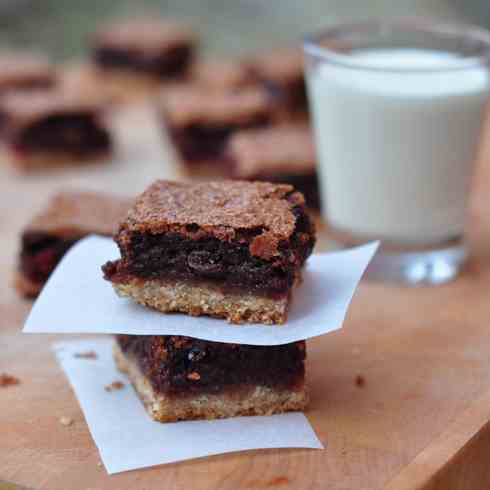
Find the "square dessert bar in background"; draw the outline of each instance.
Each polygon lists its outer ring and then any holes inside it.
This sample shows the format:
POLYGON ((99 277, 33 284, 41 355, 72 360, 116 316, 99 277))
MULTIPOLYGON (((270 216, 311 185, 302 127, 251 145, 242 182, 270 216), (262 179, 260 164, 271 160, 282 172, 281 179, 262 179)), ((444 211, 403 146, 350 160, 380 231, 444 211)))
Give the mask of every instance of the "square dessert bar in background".
POLYGON ((0 52, 0 94, 4 94, 10 91, 33 90, 49 89, 55 85, 57 80, 56 74, 54 66, 50 63, 47 57, 40 55, 24 52, 0 52))
POLYGON ((190 167, 206 164, 213 167, 224 163, 224 152, 227 141, 233 132, 239 129, 254 128, 266 125, 271 121, 273 110, 270 99, 265 91, 258 89, 244 89, 238 92, 222 91, 211 91, 205 87, 201 87, 192 85, 165 91, 161 97, 161 113, 170 139, 182 163, 190 167))
POLYGON ((24 170, 36 169, 71 163, 78 163, 110 157, 112 146, 111 136, 102 119, 101 115, 104 105, 100 100, 82 97, 73 92, 61 90, 50 90, 25 93, 11 93, 0 98, 0 119, 2 123, 2 143, 8 160, 17 167, 24 170))
POLYGON ((147 76, 160 80, 174 79, 183 76, 188 69, 195 52, 197 40, 195 34, 189 26, 175 20, 163 19, 140 18, 132 20, 125 20, 102 26, 95 35, 93 43, 93 59, 97 68, 103 71, 127 73, 147 76))
POLYGON ((227 152, 230 162, 230 170, 233 177, 242 180, 257 180, 290 184, 305 195, 307 207, 315 209, 319 209, 320 204, 316 168, 316 157, 314 143, 311 128, 306 124, 284 124, 256 130, 238 131, 231 138, 228 145, 227 152))
POLYGON ((116 363, 120 370, 126 373, 151 417, 162 422, 196 419, 212 419, 251 415, 266 415, 304 409, 309 401, 305 385, 305 373, 304 362, 306 354, 304 341, 278 346, 255 346, 221 343, 176 336, 141 336, 119 335, 116 340, 114 352, 116 363))
POLYGON ((142 304, 164 312, 181 312, 193 315, 208 315, 225 319, 233 323, 246 323, 280 324, 285 322, 294 286, 300 283, 302 268, 315 243, 314 227, 305 210, 304 197, 291 186, 259 182, 228 181, 193 183, 157 181, 138 198, 120 227, 115 239, 121 251, 121 259, 103 266, 105 277, 120 295, 130 297, 142 304))
POLYGON ((306 89, 304 71, 304 62, 303 53, 300 48, 285 48, 262 54, 250 59, 247 64, 252 75, 264 85, 271 95, 276 101, 279 107, 284 109, 284 112, 294 114, 307 112, 307 104, 306 89))
POLYGON ((54 269, 68 249, 82 238, 90 234, 96 234, 111 236, 117 229, 119 223, 124 217, 132 203, 131 199, 93 192, 72 191, 57 194, 52 198, 44 209, 24 228, 21 238, 21 247, 15 284, 19 292, 25 296, 32 297, 38 294, 54 269))

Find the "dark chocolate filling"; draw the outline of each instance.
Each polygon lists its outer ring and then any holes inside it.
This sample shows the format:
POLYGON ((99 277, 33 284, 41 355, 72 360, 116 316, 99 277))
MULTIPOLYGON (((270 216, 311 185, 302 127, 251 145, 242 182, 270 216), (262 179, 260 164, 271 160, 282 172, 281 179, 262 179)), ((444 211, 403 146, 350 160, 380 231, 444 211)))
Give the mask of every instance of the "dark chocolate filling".
POLYGON ((31 281, 40 284, 44 284, 65 253, 76 243, 78 239, 64 239, 56 236, 41 232, 25 232, 22 237, 22 249, 20 259, 20 271, 31 281))
POLYGON ((123 352, 137 362, 142 372, 149 380, 156 391, 168 395, 180 395, 202 393, 214 393, 257 386, 266 386, 276 388, 293 389, 304 381, 304 360, 306 356, 304 341, 278 346, 254 346, 211 342, 187 337, 167 336, 140 336, 118 335, 117 341, 123 352))
POLYGON ((226 145, 232 133, 239 129, 249 129, 258 128, 267 125, 270 120, 269 116, 263 115, 258 115, 251 118, 248 122, 240 124, 215 125, 193 124, 183 127, 177 128, 169 127, 170 136, 175 146, 185 161, 189 163, 208 161, 213 161, 220 165, 226 158, 225 151, 226 145))
MULTIPOLYGON (((157 234, 131 232, 129 245, 120 246, 122 259, 115 262, 110 262, 103 266, 105 278, 111 281, 123 283, 134 276, 146 279, 174 279, 188 281, 196 280, 210 282, 227 291, 238 289, 274 297, 286 294, 293 285, 297 272, 311 252, 314 244, 309 218, 301 207, 295 207, 294 211, 297 217, 296 228, 291 240, 279 243, 279 255, 268 261, 250 254, 249 241, 225 241, 212 237, 194 239, 175 233, 157 234), (308 239, 304 239, 304 234, 308 234, 308 239)), ((244 231, 250 238, 261 233, 261 229, 244 231)))
POLYGON ((188 45, 181 45, 173 48, 165 52, 152 55, 128 49, 100 46, 95 48, 94 55, 94 60, 97 65, 104 69, 115 69, 132 71, 149 75, 163 79, 177 77, 183 75, 187 69, 193 55, 193 48, 188 45))
POLYGON ((109 133, 97 124, 92 115, 52 115, 39 120, 22 129, 9 133, 7 124, 5 137, 9 144, 16 150, 20 152, 31 151, 65 152, 82 157, 109 151, 111 144, 109 133))

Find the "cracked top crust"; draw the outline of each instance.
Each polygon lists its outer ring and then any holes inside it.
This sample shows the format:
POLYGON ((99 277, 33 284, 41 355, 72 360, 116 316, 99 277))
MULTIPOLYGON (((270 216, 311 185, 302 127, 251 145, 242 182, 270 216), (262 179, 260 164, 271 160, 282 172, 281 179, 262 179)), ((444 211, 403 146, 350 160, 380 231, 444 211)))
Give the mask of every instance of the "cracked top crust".
POLYGON ((44 210, 40 213, 29 223, 23 232, 37 232, 50 233, 60 237, 68 238, 89 233, 96 233, 104 235, 112 235, 117 229, 118 224, 125 216, 133 201, 132 199, 114 196, 107 194, 85 191, 65 191, 54 195, 44 210))
POLYGON ((54 85, 55 81, 55 70, 53 66, 49 61, 47 57, 40 55, 23 52, 12 52, 10 53, 0 53, 0 90, 11 88, 16 88, 17 85, 23 85, 27 83, 31 83, 42 82, 48 85, 54 85))
POLYGON ((198 239, 204 236, 212 236, 225 241, 237 240, 250 243, 250 250, 253 255, 268 259, 277 253, 280 242, 289 240, 296 231, 297 214, 292 210, 299 208, 304 212, 304 196, 288 185, 259 182, 227 181, 194 183, 180 183, 160 180, 151 185, 137 200, 129 212, 125 221, 121 224, 117 240, 120 243, 130 239, 127 232, 135 232, 157 234, 168 232, 175 232, 193 239, 198 239))
POLYGON ((81 96, 69 90, 57 90, 43 91, 39 90, 26 93, 18 93, 14 92, 6 95, 0 98, 0 113, 5 117, 9 119, 9 126, 17 128, 21 128, 46 117, 62 115, 87 115, 96 117, 105 107, 104 101, 96 96, 91 97, 81 96))
POLYGON ((239 178, 247 179, 262 175, 271 175, 278 173, 293 175, 308 175, 314 173, 316 165, 315 149, 310 127, 305 124, 290 124, 274 127, 236 132, 231 138, 228 145, 228 151, 234 162, 234 175, 239 178))
POLYGON ((94 41, 96 47, 112 48, 117 49, 129 49, 147 53, 166 51, 184 45, 193 45, 196 41, 196 35, 190 26, 184 23, 174 19, 162 19, 140 18, 131 20, 124 20, 105 25, 96 33, 94 41))
POLYGON ((161 100, 161 109, 170 126, 175 127, 181 127, 193 124, 230 124, 246 122, 257 117, 269 117, 273 108, 270 99, 265 91, 259 88, 248 88, 235 92, 211 91, 205 87, 191 85, 184 87, 177 87, 164 91, 161 100))

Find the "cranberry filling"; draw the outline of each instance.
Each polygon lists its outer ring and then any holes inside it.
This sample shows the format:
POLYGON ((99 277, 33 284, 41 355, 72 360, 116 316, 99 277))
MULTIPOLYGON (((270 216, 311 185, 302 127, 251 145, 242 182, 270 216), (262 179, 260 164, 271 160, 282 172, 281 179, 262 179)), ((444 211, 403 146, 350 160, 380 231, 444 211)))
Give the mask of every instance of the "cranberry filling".
POLYGON ((36 283, 44 284, 61 259, 73 244, 76 243, 77 239, 63 239, 41 232, 26 232, 22 238, 22 249, 20 261, 20 267, 23 274, 30 280, 36 283))
POLYGON ((14 150, 22 154, 33 151, 66 152, 80 156, 89 156, 95 153, 108 151, 111 145, 109 133, 95 123, 93 115, 54 115, 46 117, 11 135, 10 142, 14 150))
POLYGON ((231 134, 238 129, 249 129, 258 128, 267 125, 269 121, 269 116, 260 115, 252 117, 247 123, 243 124, 210 125, 206 126, 202 124, 193 124, 180 128, 169 128, 170 135, 176 147, 184 159, 189 163, 213 160, 218 164, 221 163, 226 159, 225 152, 226 145, 231 134))
POLYGON ((140 336, 118 335, 117 341, 123 352, 137 361, 140 368, 157 392, 174 395, 196 393, 218 393, 229 390, 258 385, 279 388, 293 388, 304 380, 305 341, 277 346, 253 346, 212 342, 185 337, 167 336, 140 336))

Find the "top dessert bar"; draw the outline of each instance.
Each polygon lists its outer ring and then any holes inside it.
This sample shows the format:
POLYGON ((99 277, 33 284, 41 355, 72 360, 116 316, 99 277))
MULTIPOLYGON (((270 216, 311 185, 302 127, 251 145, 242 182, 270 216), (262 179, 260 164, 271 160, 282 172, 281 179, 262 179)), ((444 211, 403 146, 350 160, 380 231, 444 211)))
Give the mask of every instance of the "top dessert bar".
POLYGON ((140 196, 119 229, 115 239, 121 251, 121 259, 104 265, 105 278, 112 282, 120 294, 133 297, 136 301, 163 311, 178 311, 196 315, 206 314, 227 319, 232 322, 283 323, 286 319, 292 287, 300 281, 302 267, 313 248, 315 237, 313 225, 305 211, 304 198, 290 186, 258 182, 227 181, 200 183, 180 183, 157 181, 140 196))
POLYGON ((319 197, 316 173, 316 158, 314 144, 311 129, 308 124, 284 124, 256 130, 238 131, 230 139, 227 151, 230 161, 231 171, 234 178, 248 180, 258 180, 291 184, 305 195, 307 206, 314 208, 319 208, 319 197))
POLYGON ((21 293, 28 296, 33 296, 38 294, 46 280, 68 249, 80 239, 92 233, 110 236, 116 231, 120 220, 125 216, 132 202, 130 199, 93 192, 72 191, 58 193, 50 200, 46 208, 33 218, 22 233, 20 259, 16 285, 21 293))
POLYGON ((118 22, 102 27, 95 36, 93 55, 96 66, 104 70, 117 70, 150 76, 162 79, 172 78, 182 76, 186 71, 193 56, 196 44, 196 38, 194 33, 188 26, 177 21, 152 19, 136 19, 118 22))
POLYGON ((59 160, 67 161, 90 159, 107 155, 111 149, 111 138, 99 116, 103 106, 99 100, 80 97, 74 93, 61 90, 50 90, 25 93, 12 93, 0 98, 0 120, 2 129, 1 133, 5 148, 16 165, 23 168, 51 165, 59 160))
POLYGON ((45 89, 53 87, 56 82, 56 76, 54 68, 47 58, 40 55, 36 55, 22 52, 15 52, 11 53, 0 53, 0 95, 10 91, 45 89))
POLYGON ((265 85, 271 95, 282 105, 292 112, 305 111, 307 107, 306 90, 304 76, 304 62, 302 50, 295 48, 289 48, 265 53, 249 60, 248 65, 250 72, 265 85))
POLYGON ((219 91, 211 91, 203 87, 193 85, 165 91, 162 95, 161 102, 162 115, 172 141, 182 160, 186 163, 200 163, 206 161, 213 161, 218 164, 223 157, 223 151, 230 135, 238 129, 255 128, 268 124, 271 120, 273 107, 267 93, 260 89, 247 88, 237 92, 219 91))

